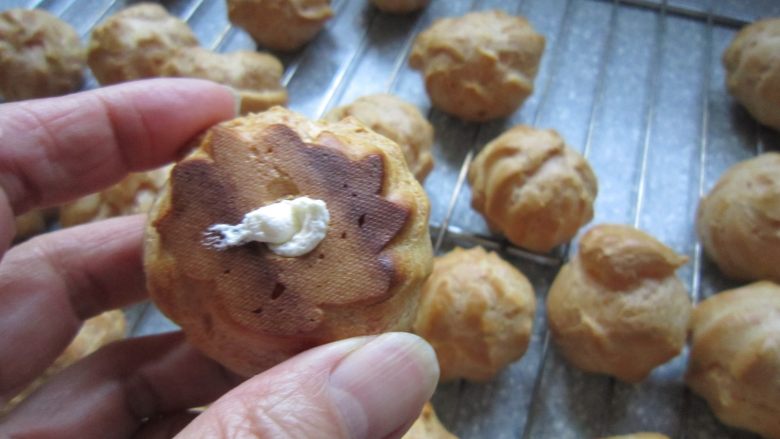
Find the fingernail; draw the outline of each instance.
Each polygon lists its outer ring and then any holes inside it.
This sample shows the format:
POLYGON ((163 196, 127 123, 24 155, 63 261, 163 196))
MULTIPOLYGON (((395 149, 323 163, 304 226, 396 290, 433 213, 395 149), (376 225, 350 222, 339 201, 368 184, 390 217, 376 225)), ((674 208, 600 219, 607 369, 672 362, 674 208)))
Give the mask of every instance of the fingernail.
POLYGON ((330 395, 342 417, 344 423, 352 438, 372 438, 385 437, 419 415, 422 405, 429 400, 438 381, 439 369, 435 354, 430 345, 418 336, 406 333, 388 333, 377 337, 351 353, 338 364, 331 374, 329 382, 330 395))
POLYGON ((234 98, 234 112, 237 117, 241 114, 242 99, 241 95, 237 90, 232 87, 228 86, 225 85, 224 87, 229 90, 232 94, 234 98))

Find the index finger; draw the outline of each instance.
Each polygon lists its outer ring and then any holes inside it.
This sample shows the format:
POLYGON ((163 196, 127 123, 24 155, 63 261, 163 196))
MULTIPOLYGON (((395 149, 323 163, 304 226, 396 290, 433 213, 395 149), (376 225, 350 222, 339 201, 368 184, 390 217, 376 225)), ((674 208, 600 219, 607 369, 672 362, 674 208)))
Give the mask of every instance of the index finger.
POLYGON ((20 214, 31 208, 57 204, 100 189, 118 181, 128 172, 148 169, 173 160, 191 138, 215 123, 235 116, 235 96, 228 88, 208 81, 189 79, 155 79, 124 84, 62 97, 0 105, 0 185, 14 214, 20 214))

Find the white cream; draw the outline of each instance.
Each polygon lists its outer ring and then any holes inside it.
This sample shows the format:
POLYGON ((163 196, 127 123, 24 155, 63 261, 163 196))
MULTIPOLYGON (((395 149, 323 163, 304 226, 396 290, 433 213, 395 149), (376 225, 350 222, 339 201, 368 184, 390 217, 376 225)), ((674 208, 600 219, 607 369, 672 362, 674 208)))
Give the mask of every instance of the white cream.
POLYGON ((236 225, 222 224, 211 225, 206 233, 205 244, 220 250, 253 242, 264 242, 276 254, 287 257, 296 257, 309 253, 323 240, 327 233, 330 215, 325 202, 307 197, 292 198, 261 207, 246 214, 241 223, 236 225))

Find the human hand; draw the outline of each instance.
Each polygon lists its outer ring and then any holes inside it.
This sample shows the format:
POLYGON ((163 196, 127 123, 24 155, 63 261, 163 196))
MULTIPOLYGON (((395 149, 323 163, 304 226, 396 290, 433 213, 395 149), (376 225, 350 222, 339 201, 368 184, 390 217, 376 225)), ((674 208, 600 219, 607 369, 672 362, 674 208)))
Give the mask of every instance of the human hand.
MULTIPOLYGON (((227 88, 204 81, 184 79, 158 79, 105 88, 60 98, 0 105, 0 304, 0 405, 4 404, 47 368, 75 335, 82 321, 107 310, 125 306, 146 297, 142 260, 143 216, 123 217, 49 233, 8 249, 14 235, 14 216, 34 208, 56 205, 116 183, 128 172, 153 168, 178 157, 192 137, 215 123, 235 115, 235 98, 227 88)), ((0 437, 169 437, 180 431, 182 437, 367 438, 398 438, 409 427, 432 392, 438 378, 438 368, 432 348, 417 336, 399 333, 345 340, 312 349, 244 382, 224 395, 241 380, 190 346, 180 332, 130 339, 109 345, 58 374, 0 421, 0 437), (199 416, 188 410, 220 398, 199 416)))

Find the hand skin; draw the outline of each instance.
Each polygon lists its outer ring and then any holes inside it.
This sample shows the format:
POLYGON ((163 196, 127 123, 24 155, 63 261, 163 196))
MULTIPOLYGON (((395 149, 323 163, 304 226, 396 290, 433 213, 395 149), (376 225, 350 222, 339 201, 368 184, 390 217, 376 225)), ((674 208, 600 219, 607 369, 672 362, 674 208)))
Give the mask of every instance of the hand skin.
MULTIPOLYGON (((45 370, 74 337, 84 319, 146 298, 142 261, 143 216, 122 217, 45 234, 9 249, 14 233, 14 217, 32 209, 56 205, 109 186, 128 173, 157 167, 183 154, 190 139, 213 124, 235 116, 235 95, 229 89, 206 81, 187 79, 152 79, 62 97, 0 105, 0 343, 0 405, 7 401, 45 370)), ((174 436, 220 438, 399 438, 407 430, 433 392, 439 373, 434 352, 426 342, 412 334, 394 333, 345 340, 314 348, 244 382, 191 347, 180 332, 124 340, 110 345, 70 367, 51 379, 0 422, 0 437, 159 438, 174 436), (199 414, 189 409, 211 403, 207 410, 199 414)))

